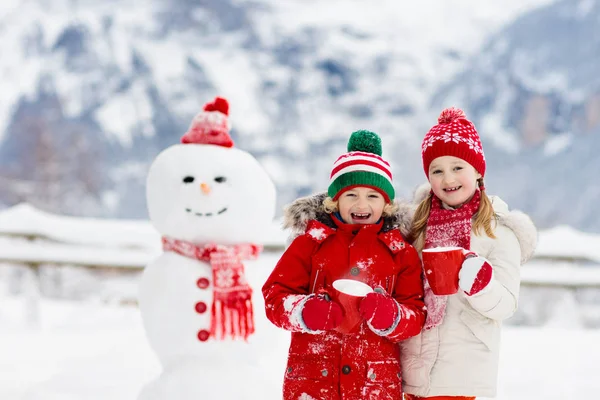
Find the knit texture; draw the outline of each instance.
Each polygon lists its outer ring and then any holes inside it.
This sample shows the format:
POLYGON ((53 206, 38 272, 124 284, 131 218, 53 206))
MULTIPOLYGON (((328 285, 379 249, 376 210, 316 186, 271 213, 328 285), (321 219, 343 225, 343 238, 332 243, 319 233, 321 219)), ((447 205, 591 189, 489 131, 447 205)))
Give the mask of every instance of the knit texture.
POLYGON ((212 268, 213 276, 213 301, 211 309, 211 337, 223 339, 228 335, 232 338, 241 337, 245 339, 255 332, 252 298, 252 290, 246 279, 242 259, 251 259, 256 258, 262 249, 262 246, 251 244, 242 244, 234 246, 215 245, 211 244, 199 246, 189 242, 163 237, 162 242, 164 251, 171 251, 193 259, 209 262, 212 268))
POLYGON ((422 145, 422 158, 425 175, 429 176, 429 167, 432 161, 438 157, 445 156, 453 156, 461 159, 467 162, 471 165, 483 176, 485 175, 486 165, 485 157, 479 135, 473 123, 467 120, 463 110, 453 108, 444 109, 438 119, 438 124, 432 127, 425 136, 422 145))
POLYGON ((226 99, 217 96, 213 101, 204 105, 203 110, 194 117, 187 132, 182 136, 181 141, 184 144, 208 144, 217 145, 225 147, 233 147, 234 144, 229 133, 229 124, 228 120, 229 110, 229 105, 226 99))
MULTIPOLYGON (((460 247, 470 251, 470 246, 472 227, 472 219, 479 207, 481 194, 477 190, 472 199, 467 203, 456 209, 446 209, 442 207, 442 203, 436 195, 432 196, 432 200, 431 209, 427 224, 425 242, 424 248, 445 247, 460 247)), ((428 312, 425 324, 424 329, 429 329, 438 325, 443 321, 447 300, 447 296, 439 296, 433 293, 425 274, 424 282, 425 296, 425 302, 428 312)))
POLYGON ((357 131, 352 134, 348 144, 348 148, 349 152, 342 155, 335 162, 330 175, 330 184, 328 190, 328 194, 333 200, 337 200, 340 194, 354 187, 362 186, 372 188, 380 192, 385 198, 387 203, 393 201, 395 194, 392 182, 392 174, 390 164, 381 157, 381 141, 378 135, 369 131, 362 130, 357 131))

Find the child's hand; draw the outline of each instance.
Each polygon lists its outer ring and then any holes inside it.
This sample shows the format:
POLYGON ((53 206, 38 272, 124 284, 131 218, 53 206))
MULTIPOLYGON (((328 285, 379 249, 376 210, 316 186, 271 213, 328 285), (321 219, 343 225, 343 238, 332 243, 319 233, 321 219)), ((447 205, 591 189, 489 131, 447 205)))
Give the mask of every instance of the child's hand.
POLYGON ((368 293, 361 302, 359 309, 360 314, 368 323, 373 328, 379 330, 386 330, 392 327, 399 313, 398 304, 392 297, 383 290, 368 293))
POLYGON ((304 323, 309 330, 314 331, 327 331, 335 328, 341 324, 343 316, 343 312, 339 304, 330 300, 328 296, 324 294, 320 294, 316 295, 310 295, 304 304, 301 313, 304 323))
POLYGON ((459 272, 459 287, 469 296, 479 293, 489 285, 493 276, 493 270, 491 264, 484 258, 479 256, 473 252, 469 252, 466 257, 459 272))

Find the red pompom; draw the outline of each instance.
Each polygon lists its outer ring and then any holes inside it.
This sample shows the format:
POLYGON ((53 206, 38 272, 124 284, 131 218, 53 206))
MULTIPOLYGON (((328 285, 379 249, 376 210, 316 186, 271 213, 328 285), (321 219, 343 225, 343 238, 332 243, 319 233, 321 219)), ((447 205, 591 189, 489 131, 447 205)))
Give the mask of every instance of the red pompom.
POLYGON ((216 97, 213 102, 205 104, 204 108, 204 111, 218 111, 224 114, 224 115, 228 115, 229 107, 228 101, 225 99, 220 97, 216 97))
POLYGON ((462 118, 462 119, 466 119, 466 116, 464 112, 460 109, 454 107, 450 107, 443 110, 438 118, 438 123, 441 124, 447 124, 453 122, 454 120, 462 118))

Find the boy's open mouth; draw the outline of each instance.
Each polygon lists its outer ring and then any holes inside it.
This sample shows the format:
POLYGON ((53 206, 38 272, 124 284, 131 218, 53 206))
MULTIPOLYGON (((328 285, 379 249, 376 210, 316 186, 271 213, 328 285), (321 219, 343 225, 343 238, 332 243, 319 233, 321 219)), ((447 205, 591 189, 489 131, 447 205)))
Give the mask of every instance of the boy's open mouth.
POLYGON ((443 189, 445 193, 446 192, 454 192, 460 189, 463 186, 455 186, 457 187, 452 187, 443 189))
POLYGON ((351 218, 356 221, 364 221, 369 219, 371 215, 370 213, 351 213, 351 218))

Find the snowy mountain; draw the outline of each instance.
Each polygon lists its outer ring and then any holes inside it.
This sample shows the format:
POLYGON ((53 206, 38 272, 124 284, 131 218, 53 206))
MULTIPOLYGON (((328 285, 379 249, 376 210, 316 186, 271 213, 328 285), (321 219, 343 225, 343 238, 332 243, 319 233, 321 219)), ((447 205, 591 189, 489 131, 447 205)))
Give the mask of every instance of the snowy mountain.
POLYGON ((566 0, 519 17, 493 36, 481 51, 468 62, 465 70, 438 91, 433 99, 434 108, 450 103, 463 104, 470 116, 477 124, 486 144, 492 144, 485 149, 491 166, 490 184, 512 204, 518 204, 532 215, 539 225, 548 227, 559 223, 570 224, 586 230, 595 231, 600 230, 600 215, 594 211, 600 191, 597 175, 600 165, 597 153, 600 143, 600 76, 597 71, 600 64, 600 1, 592 0, 573 1, 566 0))
MULTIPOLYGON (((376 2, 241 0, 169 1, 93 0, 9 0, 0 5, 0 69, 3 78, 0 99, 0 202, 8 206, 24 199, 52 211, 91 216, 146 217, 145 179, 149 165, 160 150, 177 142, 200 107, 217 94, 229 98, 235 145, 253 153, 263 164, 277 184, 280 206, 297 196, 324 189, 333 160, 343 151, 350 131, 365 128, 382 134, 385 155, 392 163, 399 194, 406 197, 424 179, 420 165, 420 141, 442 107, 452 104, 466 107, 468 116, 480 124, 490 166, 488 187, 509 200, 512 206, 532 212, 545 205, 535 216, 543 226, 566 222, 587 229, 600 231, 600 223, 565 209, 560 215, 555 210, 566 197, 548 199, 547 193, 573 191, 574 180, 554 158, 569 153, 579 161, 590 147, 586 141, 578 151, 561 121, 552 108, 547 109, 557 126, 537 142, 514 133, 522 120, 519 116, 532 93, 545 93, 557 70, 575 78, 594 69, 598 2, 535 0, 490 3, 473 0, 426 0, 412 3, 382 0, 376 2), (503 78, 514 76, 509 66, 520 61, 528 66, 511 87, 503 78), (538 161, 544 172, 530 179, 520 168, 538 161), (508 181, 516 169, 522 177, 516 183, 508 181), (586 36, 587 52, 572 43, 582 43, 586 36), (499 165, 509 158, 510 171, 499 165), (563 185, 559 172, 570 180, 563 185), (545 67, 546 79, 539 71, 545 67)), ((592 80, 563 80, 565 100, 593 88, 592 80)), ((549 98, 558 99, 556 90, 549 98)))

